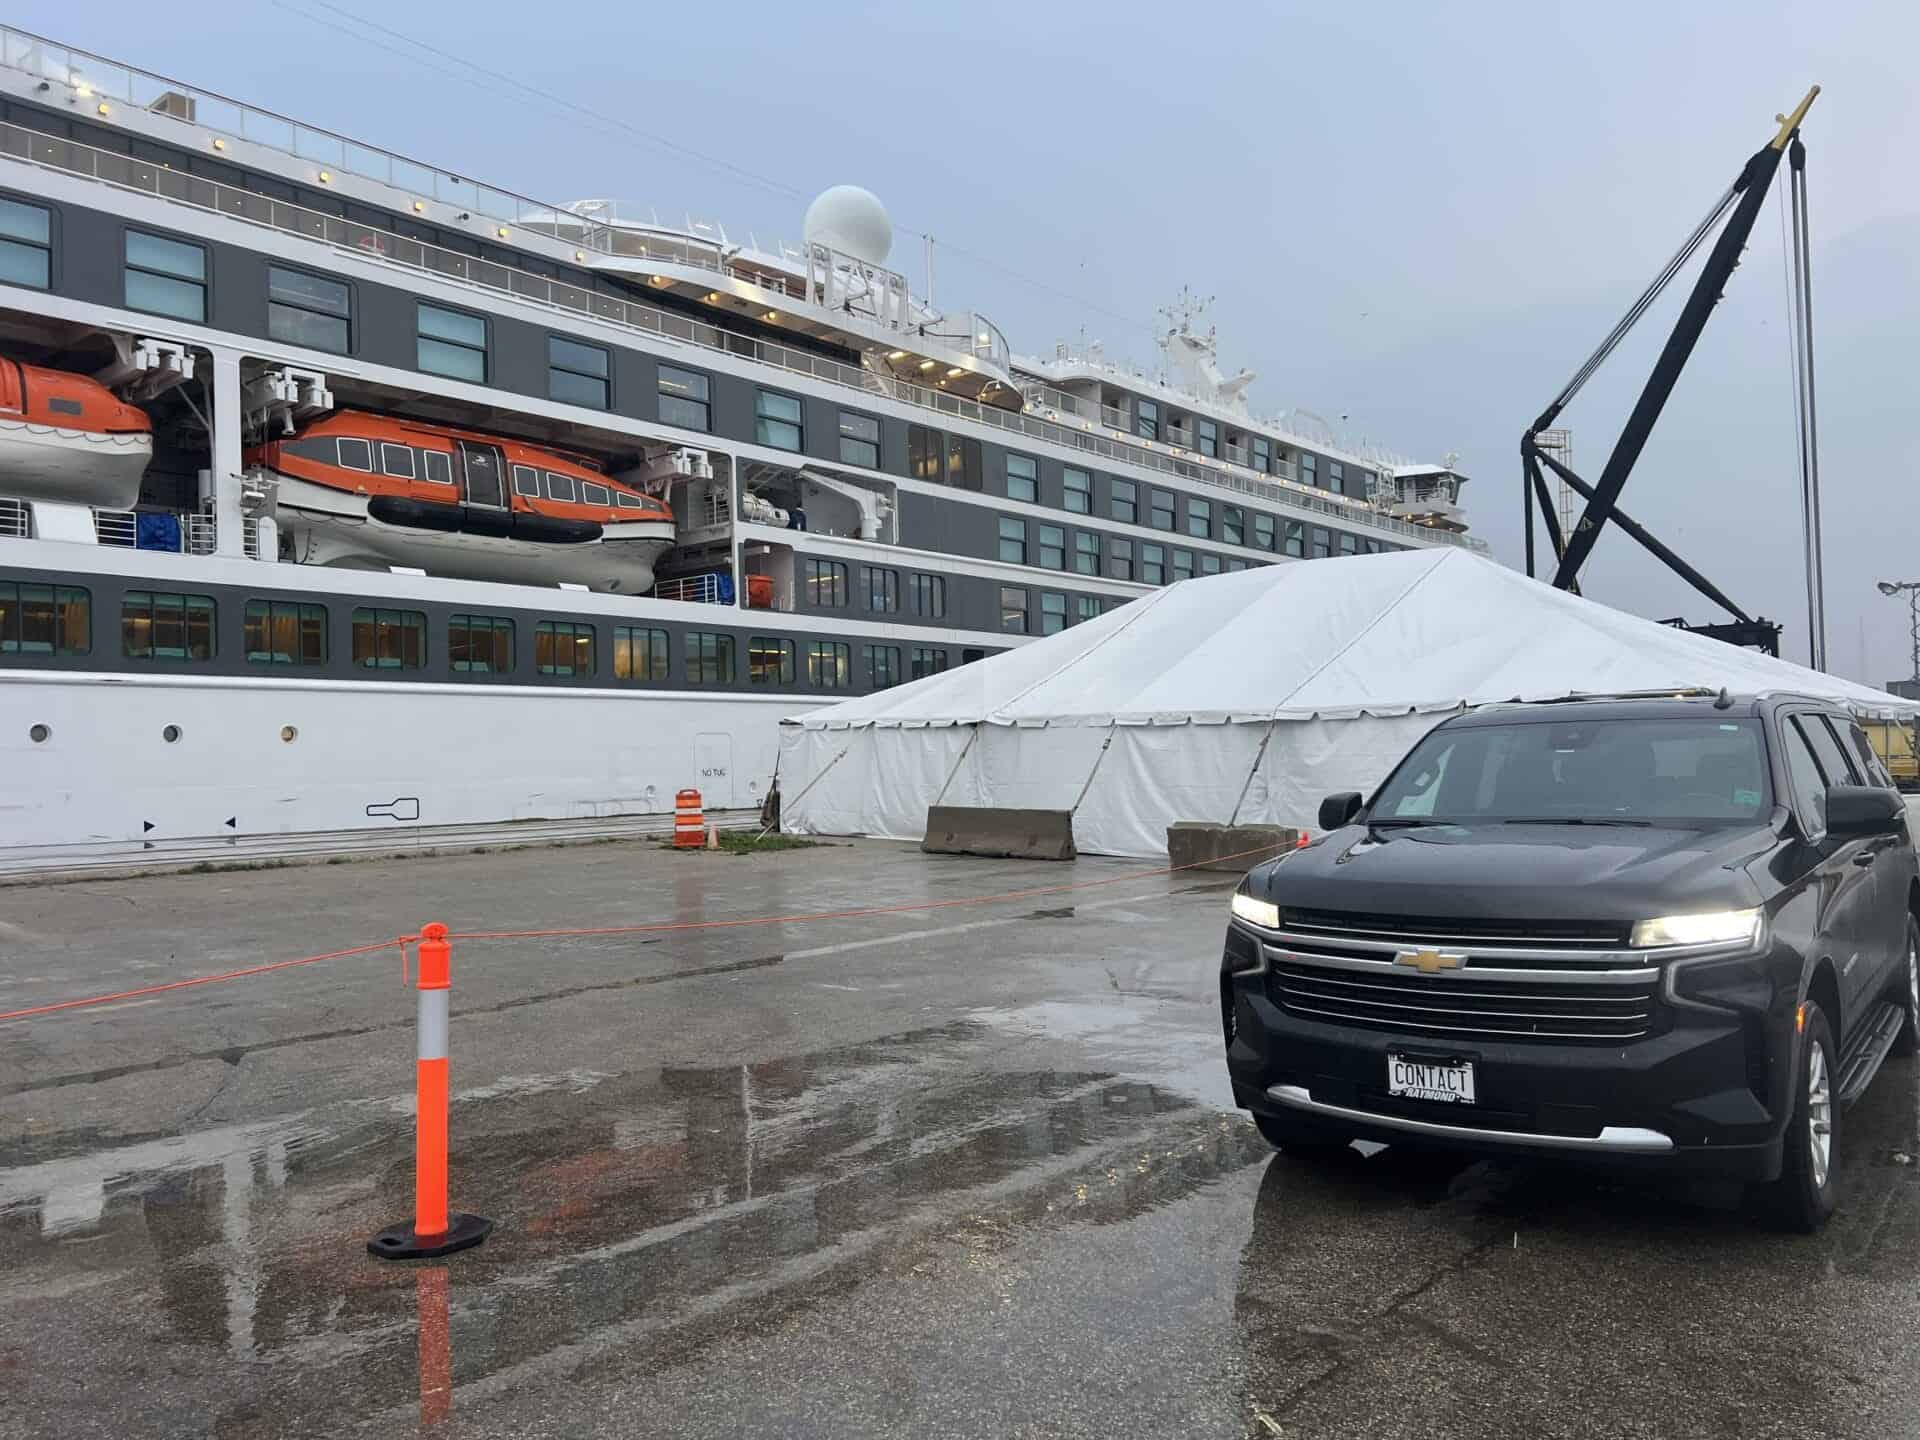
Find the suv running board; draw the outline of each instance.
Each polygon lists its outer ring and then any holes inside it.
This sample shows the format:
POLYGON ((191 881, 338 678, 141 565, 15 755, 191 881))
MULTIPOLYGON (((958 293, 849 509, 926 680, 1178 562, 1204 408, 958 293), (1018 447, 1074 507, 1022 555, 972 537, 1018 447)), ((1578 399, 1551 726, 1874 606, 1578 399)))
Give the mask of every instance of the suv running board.
POLYGON ((1850 1105, 1864 1093, 1891 1049, 1905 1019, 1905 1010, 1901 1004, 1888 1001, 1878 1005, 1858 1032, 1859 1038, 1842 1060, 1837 1085, 1837 1100, 1844 1105, 1850 1105))

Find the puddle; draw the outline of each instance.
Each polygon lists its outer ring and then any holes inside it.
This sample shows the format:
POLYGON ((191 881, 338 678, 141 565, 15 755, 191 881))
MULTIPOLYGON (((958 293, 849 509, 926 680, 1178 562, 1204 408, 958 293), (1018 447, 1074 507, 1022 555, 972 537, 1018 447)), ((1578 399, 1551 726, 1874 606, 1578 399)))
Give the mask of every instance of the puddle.
MULTIPOLYGON (((990 1070, 999 1027, 970 1020, 756 1065, 511 1078, 463 1095, 454 1115, 453 1203, 500 1222, 488 1243, 438 1267, 391 1266, 365 1256, 365 1238, 411 1209, 411 1131, 386 1119, 333 1135, 300 1121, 223 1128, 0 1172, 0 1325, 34 1333, 36 1350, 108 1356, 97 1383, 141 1394, 135 1368, 166 1366, 220 1434, 275 1434, 345 1417, 429 1416, 579 1365, 640 1370, 701 1341, 724 1317, 777 1315, 811 1303, 826 1276, 838 1285, 899 1273, 991 1209, 1010 1244, 1027 1226, 1122 1221, 1262 1157, 1249 1128, 1174 1091, 1102 1070, 990 1070), (61 1299, 83 1289, 93 1300, 81 1309, 61 1299), (1163 1167, 1138 1157, 1180 1155, 1163 1167)), ((23 1358, 19 1367, 37 1422, 61 1431, 81 1400, 23 1358)))

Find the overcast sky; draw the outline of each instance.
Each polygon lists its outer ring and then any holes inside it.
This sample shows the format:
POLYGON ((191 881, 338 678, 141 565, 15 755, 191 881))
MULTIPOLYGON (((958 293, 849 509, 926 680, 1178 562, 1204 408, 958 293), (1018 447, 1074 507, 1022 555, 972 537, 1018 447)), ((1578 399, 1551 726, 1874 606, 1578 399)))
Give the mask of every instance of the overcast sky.
MULTIPOLYGON (((614 197, 628 214, 714 218, 736 231, 797 240, 805 199, 833 182, 865 184, 887 202, 898 228, 893 260, 921 288, 924 232, 938 237, 938 299, 994 318, 1019 352, 1049 354, 1056 339, 1101 340, 1114 355, 1152 360, 1154 313, 1185 285, 1213 296, 1223 364, 1257 369, 1256 412, 1305 406, 1418 459, 1459 452, 1473 526, 1508 564, 1521 561, 1517 438, 1811 82, 1825 88, 1807 123, 1826 511, 1830 669, 1877 682, 1908 673, 1906 607, 1873 591, 1875 578, 1919 578, 1920 138, 1920 4, 1740 3, 1176 5, 975 0, 959 5, 570 4, 552 8, 314 0, 194 7, 14 0, 11 22, 546 200, 614 197)), ((1771 196, 1750 249, 1621 502, 1745 606, 1788 623, 1787 654, 1804 659, 1806 634, 1779 215, 1771 196)), ((1569 412, 1578 469, 1595 475, 1676 307, 1668 305, 1569 412)), ((1587 594, 1650 617, 1718 618, 1712 607, 1609 531, 1588 570, 1587 594)))

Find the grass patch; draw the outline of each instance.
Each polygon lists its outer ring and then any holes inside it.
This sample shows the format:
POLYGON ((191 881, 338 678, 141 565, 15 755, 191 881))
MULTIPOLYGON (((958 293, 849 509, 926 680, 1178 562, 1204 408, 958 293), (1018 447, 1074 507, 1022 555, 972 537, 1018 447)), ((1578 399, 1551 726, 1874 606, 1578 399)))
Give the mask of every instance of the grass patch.
MULTIPOLYGON (((719 851, 735 855, 747 855, 769 852, 820 848, 821 842, 796 836, 773 833, 757 838, 757 831, 721 831, 717 838, 719 851)), ((675 849, 670 839, 662 843, 662 848, 675 849)), ((703 853, 690 849, 683 853, 703 853)))

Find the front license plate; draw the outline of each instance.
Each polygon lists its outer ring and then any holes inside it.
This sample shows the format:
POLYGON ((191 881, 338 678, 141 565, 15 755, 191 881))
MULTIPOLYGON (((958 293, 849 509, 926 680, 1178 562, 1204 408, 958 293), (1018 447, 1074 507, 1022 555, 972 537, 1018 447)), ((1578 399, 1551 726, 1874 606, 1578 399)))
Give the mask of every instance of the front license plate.
POLYGON ((1388 1093, 1395 1096, 1448 1103, 1475 1103, 1474 1067, 1471 1062, 1445 1064, 1417 1061, 1391 1054, 1387 1057, 1388 1093))

